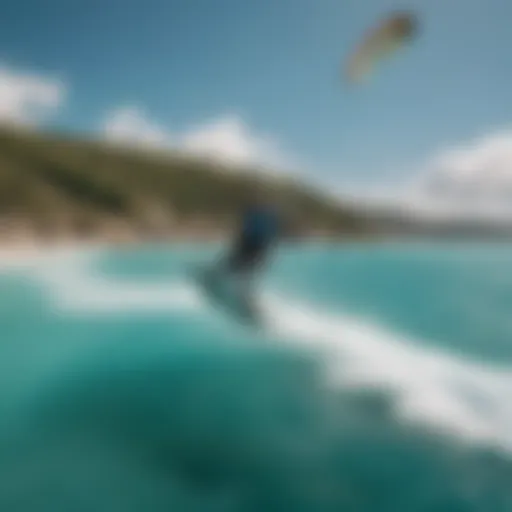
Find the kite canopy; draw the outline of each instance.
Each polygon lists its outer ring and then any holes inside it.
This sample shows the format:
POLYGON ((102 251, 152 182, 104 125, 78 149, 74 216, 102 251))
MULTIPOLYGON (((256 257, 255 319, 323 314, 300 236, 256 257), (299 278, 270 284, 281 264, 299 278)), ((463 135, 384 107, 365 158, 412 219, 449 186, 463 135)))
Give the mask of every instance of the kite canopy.
POLYGON ((387 17, 371 29, 362 39, 349 57, 348 65, 345 70, 345 79, 350 83, 359 83, 365 81, 372 73, 377 64, 386 58, 391 56, 399 49, 406 45, 413 39, 417 32, 418 24, 416 17, 412 13, 404 12, 399 12, 387 17))

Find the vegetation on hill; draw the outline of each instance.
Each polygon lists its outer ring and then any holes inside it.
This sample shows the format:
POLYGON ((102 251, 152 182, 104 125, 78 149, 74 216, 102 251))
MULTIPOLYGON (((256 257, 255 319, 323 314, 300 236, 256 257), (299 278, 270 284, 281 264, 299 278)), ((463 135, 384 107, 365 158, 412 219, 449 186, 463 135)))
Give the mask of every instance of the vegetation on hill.
POLYGON ((232 224, 237 213, 258 184, 267 187, 286 207, 300 214, 299 226, 307 233, 320 231, 335 234, 359 234, 367 229, 360 217, 328 199, 319 191, 291 180, 273 178, 248 170, 229 171, 209 161, 203 161, 175 153, 158 153, 117 147, 93 140, 84 140, 56 134, 45 134, 4 129, 0 131, 0 218, 15 230, 19 225, 40 236, 54 236, 58 233, 77 236, 93 236, 103 232, 129 231, 136 236, 147 236, 197 233, 207 235, 222 232, 232 224))

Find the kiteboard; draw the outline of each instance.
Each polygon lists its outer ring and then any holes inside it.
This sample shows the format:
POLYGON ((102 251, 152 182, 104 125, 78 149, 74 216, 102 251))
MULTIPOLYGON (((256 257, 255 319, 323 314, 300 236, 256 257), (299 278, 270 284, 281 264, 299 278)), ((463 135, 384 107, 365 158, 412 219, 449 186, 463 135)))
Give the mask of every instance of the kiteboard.
POLYGON ((214 306, 222 309, 239 322, 257 328, 262 327, 263 323, 263 319, 255 300, 245 294, 233 291, 226 281, 216 276, 208 269, 200 269, 195 274, 195 279, 203 293, 214 306))

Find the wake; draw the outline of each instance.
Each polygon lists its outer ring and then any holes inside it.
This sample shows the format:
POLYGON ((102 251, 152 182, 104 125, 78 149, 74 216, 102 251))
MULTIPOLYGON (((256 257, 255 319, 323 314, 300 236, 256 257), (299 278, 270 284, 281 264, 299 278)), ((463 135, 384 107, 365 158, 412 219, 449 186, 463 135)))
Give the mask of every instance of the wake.
MULTIPOLYGON (((312 350, 321 357, 325 365, 324 378, 332 387, 373 388, 389 393, 393 397, 396 413, 405 420, 420 423, 476 443, 489 444, 512 452, 512 405, 509 398, 512 394, 512 371, 493 368, 455 354, 427 348, 426 344, 373 325, 369 321, 347 317, 337 312, 330 313, 320 310, 313 304, 266 292, 263 301, 263 310, 268 326, 267 335, 280 343, 289 343, 312 350)), ((94 271, 95 254, 60 257, 58 263, 46 261, 35 264, 31 270, 33 276, 59 311, 68 315, 109 314, 116 312, 129 312, 133 314, 146 314, 150 312, 181 312, 203 317, 211 313, 212 326, 218 315, 211 310, 197 289, 188 281, 131 282, 124 280, 115 280, 94 271)), ((228 324, 222 323, 220 328, 225 329, 228 324)))

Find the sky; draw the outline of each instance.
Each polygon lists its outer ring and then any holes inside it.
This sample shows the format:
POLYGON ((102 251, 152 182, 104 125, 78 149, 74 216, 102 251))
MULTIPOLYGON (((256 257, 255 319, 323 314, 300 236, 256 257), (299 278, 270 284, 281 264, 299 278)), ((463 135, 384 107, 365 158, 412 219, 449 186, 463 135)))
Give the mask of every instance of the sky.
POLYGON ((512 191, 512 2, 506 0, 243 0, 5 0, 0 21, 0 121, 22 123, 104 137, 113 141, 179 148, 241 163, 260 164, 304 175, 335 190, 372 196, 401 194, 412 187, 437 197, 440 181, 462 191, 484 188, 495 204, 495 191, 512 191), (411 46, 383 66, 365 87, 348 88, 342 79, 341 68, 363 32, 392 10, 407 8, 417 12, 421 25, 419 37, 411 46))

